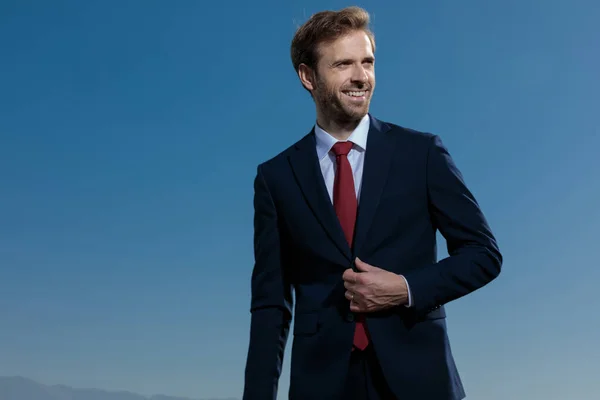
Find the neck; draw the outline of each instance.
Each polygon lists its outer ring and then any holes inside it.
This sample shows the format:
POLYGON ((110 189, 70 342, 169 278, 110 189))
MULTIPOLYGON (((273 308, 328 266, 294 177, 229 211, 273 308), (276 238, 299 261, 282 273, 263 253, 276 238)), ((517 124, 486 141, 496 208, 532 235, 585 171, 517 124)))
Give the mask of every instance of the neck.
POLYGON ((358 119, 339 119, 331 118, 317 111, 317 124, 324 130, 332 136, 338 140, 343 141, 347 140, 356 128, 360 122, 362 118, 358 119))

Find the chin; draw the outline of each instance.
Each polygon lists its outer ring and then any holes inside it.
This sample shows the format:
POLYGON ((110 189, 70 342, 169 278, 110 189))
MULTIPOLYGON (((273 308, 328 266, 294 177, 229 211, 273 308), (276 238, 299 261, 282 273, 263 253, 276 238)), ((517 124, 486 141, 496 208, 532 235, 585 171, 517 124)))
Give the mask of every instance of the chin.
POLYGON ((346 115, 350 118, 353 119, 362 119, 369 111, 369 107, 361 107, 359 108, 350 108, 345 110, 346 115))

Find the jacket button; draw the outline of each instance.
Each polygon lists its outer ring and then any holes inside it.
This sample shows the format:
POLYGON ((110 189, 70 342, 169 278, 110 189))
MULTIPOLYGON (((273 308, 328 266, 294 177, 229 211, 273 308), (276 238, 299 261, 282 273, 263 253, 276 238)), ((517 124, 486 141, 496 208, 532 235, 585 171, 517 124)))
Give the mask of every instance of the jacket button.
POLYGON ((352 313, 348 313, 345 318, 347 322, 353 322, 355 318, 354 319, 354 314, 352 313))

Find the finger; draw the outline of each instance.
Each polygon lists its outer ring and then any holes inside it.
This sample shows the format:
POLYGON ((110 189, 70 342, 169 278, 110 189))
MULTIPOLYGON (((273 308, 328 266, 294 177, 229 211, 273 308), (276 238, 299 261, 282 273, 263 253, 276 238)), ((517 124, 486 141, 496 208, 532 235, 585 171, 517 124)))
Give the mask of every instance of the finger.
POLYGON ((343 280, 346 281, 350 281, 354 274, 355 275, 357 274, 351 269, 346 269, 342 276, 343 280))
POLYGON ((345 297, 347 300, 352 301, 353 297, 353 293, 350 291, 348 289, 345 293, 345 297))
POLYGON ((362 272, 367 272, 373 268, 372 266, 364 262, 357 257, 355 261, 355 264, 358 270, 362 272))
POLYGON ((352 284, 356 283, 359 277, 359 274, 349 269, 343 275, 343 279, 344 281, 352 284))

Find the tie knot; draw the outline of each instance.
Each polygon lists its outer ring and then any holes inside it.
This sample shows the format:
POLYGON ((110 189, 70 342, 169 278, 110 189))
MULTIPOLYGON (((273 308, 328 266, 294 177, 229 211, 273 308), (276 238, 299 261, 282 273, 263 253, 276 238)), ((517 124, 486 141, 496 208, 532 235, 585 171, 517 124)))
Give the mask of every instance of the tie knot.
POLYGON ((353 146, 353 142, 349 141, 345 142, 338 142, 334 144, 332 148, 332 152, 337 156, 345 156, 349 153, 353 146))

